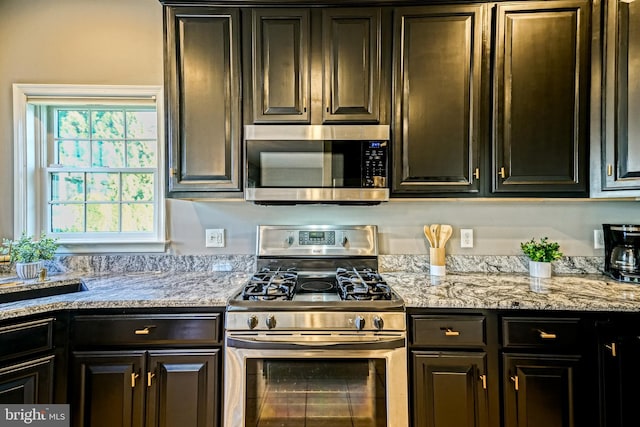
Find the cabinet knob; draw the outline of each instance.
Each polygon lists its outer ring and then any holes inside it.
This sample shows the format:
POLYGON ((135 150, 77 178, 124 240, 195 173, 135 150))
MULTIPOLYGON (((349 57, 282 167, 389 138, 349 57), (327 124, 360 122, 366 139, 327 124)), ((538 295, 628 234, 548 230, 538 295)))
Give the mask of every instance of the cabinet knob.
POLYGON ((139 374, 135 373, 131 373, 131 388, 135 388, 136 382, 136 380, 139 376, 139 374))
POLYGON ((612 176, 613 174, 613 166, 612 164, 608 164, 607 167, 607 176, 612 176))
POLYGON ((454 336, 459 336, 461 332, 457 331, 456 331, 450 328, 445 328, 444 331, 445 336, 453 337, 454 336))
POLYGON ((556 339, 557 337, 558 336, 554 333, 548 333, 542 330, 538 330, 540 338, 543 339, 556 339))
POLYGON ((481 379, 483 389, 486 390, 487 388, 487 378, 485 374, 481 375, 480 376, 480 381, 481 379))
POLYGON ((605 348, 609 349, 611 352, 612 357, 617 357, 616 344, 617 343, 613 342, 609 345, 605 345, 605 348))
POLYGON ((517 375, 515 375, 510 377, 511 381, 515 382, 514 383, 515 392, 519 390, 519 380, 517 375))
POLYGON ((506 178, 506 174, 505 169, 504 167, 501 167, 498 173, 499 177, 503 179, 506 178))
POLYGON ((153 373, 149 371, 148 373, 147 371, 147 387, 151 387, 152 383, 152 379, 155 377, 155 373, 153 373))
POLYGON ((137 329, 134 331, 135 335, 149 335, 151 331, 152 328, 155 328, 154 324, 149 326, 146 326, 142 329, 137 329))

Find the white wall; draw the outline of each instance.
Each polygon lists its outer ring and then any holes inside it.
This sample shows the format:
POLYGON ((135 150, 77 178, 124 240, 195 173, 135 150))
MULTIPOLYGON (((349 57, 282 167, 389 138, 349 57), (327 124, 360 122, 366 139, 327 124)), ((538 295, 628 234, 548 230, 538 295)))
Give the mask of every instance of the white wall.
MULTIPOLYGON (((377 224, 381 232, 381 253, 426 253, 426 247, 421 225, 437 222, 453 224, 456 232, 448 248, 450 253, 467 254, 518 254, 518 242, 535 237, 548 236, 561 242, 562 250, 569 255, 599 255, 602 251, 592 249, 592 229, 600 227, 603 222, 627 222, 640 223, 640 202, 516 201, 474 201, 434 200, 422 202, 392 202, 373 207, 316 206, 264 207, 242 202, 198 202, 167 200, 168 238, 172 241, 171 252, 180 254, 213 253, 252 254, 255 249, 255 225, 262 223, 278 224, 293 223, 322 223, 377 224), (221 249, 204 248, 204 228, 226 228, 228 245, 221 249), (476 247, 472 249, 458 249, 458 227, 474 228, 476 247)), ((13 173, 11 84, 18 83, 115 84, 162 84, 162 8, 158 0, 0 0, 0 201, 0 237, 10 237, 13 231, 13 204, 12 179, 13 173)))

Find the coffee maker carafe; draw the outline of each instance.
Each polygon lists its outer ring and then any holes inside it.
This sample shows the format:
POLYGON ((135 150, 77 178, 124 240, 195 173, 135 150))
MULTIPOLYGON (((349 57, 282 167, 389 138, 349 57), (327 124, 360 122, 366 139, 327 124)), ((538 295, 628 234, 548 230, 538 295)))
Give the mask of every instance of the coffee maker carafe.
POLYGON ((604 272, 611 277, 620 281, 636 283, 640 283, 640 225, 610 224, 603 224, 603 234, 605 246, 605 265, 604 272))

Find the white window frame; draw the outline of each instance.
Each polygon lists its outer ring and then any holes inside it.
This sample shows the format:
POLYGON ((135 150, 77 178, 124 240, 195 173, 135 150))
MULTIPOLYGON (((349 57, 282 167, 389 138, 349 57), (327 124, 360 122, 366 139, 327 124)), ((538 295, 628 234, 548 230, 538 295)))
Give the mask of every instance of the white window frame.
POLYGON ((37 236, 47 229, 47 176, 46 151, 47 147, 46 126, 40 126, 36 112, 40 104, 49 105, 57 105, 56 100, 67 102, 77 99, 78 105, 101 100, 111 103, 119 100, 144 99, 154 100, 157 116, 157 178, 154 184, 157 197, 154 201, 156 213, 154 232, 145 237, 139 237, 126 239, 122 237, 103 238, 97 241, 96 236, 88 234, 68 239, 60 238, 60 253, 159 252, 165 252, 168 242, 165 233, 166 226, 164 180, 165 139, 164 134, 164 102, 162 86, 103 85, 13 84, 14 170, 14 238, 18 238, 23 232, 37 236))

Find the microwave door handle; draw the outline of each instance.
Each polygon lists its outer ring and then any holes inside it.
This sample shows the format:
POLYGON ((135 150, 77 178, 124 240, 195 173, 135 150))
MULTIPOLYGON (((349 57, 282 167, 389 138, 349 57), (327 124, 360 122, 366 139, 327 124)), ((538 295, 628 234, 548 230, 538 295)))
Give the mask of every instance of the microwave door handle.
POLYGON ((296 340, 293 336, 291 340, 282 340, 280 336, 278 340, 271 340, 267 337, 233 337, 229 336, 226 340, 227 347, 254 349, 288 349, 292 350, 311 349, 317 350, 326 349, 336 350, 339 349, 362 350, 385 349, 393 349, 405 347, 405 337, 398 337, 372 338, 367 340, 341 339, 325 339, 316 341, 302 340, 296 340))

